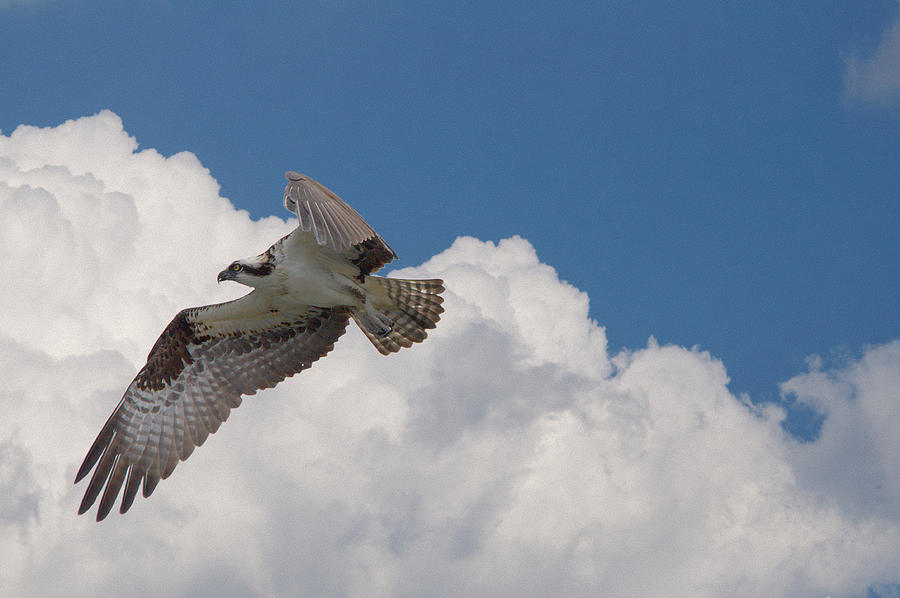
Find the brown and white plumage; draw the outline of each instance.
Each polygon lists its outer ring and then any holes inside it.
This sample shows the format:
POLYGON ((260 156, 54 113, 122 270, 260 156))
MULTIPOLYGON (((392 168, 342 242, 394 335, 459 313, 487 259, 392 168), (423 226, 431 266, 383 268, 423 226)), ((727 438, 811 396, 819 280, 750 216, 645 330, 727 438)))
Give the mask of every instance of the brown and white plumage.
POLYGON ((319 245, 327 245, 337 252, 341 252, 370 239, 377 239, 380 244, 389 254, 385 264, 397 256, 367 223, 363 220, 361 216, 333 192, 313 179, 294 171, 289 171, 285 175, 289 182, 284 191, 284 205, 287 210, 297 215, 299 220, 299 229, 305 232, 312 232, 319 245))
POLYGON ((234 301, 182 310, 169 324, 150 351, 146 364, 138 373, 95 440, 76 475, 76 484, 94 470, 78 512, 85 513, 100 496, 97 521, 106 517, 124 486, 120 512, 127 512, 140 488, 145 497, 224 422, 232 409, 240 405, 242 396, 273 387, 330 352, 352 317, 379 351, 386 355, 423 340, 440 319, 443 285, 441 280, 400 280, 370 275, 397 255, 354 210, 328 189, 304 175, 288 171, 284 205, 299 217, 299 227, 258 256, 234 262, 219 275, 219 280, 234 280, 255 288, 250 293, 234 301))

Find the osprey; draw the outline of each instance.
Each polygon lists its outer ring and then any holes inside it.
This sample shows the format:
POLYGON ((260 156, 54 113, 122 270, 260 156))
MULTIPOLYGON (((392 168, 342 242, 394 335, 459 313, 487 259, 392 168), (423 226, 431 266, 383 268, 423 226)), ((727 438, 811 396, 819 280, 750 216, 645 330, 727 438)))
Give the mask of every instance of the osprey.
POLYGON ((389 354, 426 339, 426 330, 434 328, 442 312, 443 281, 389 279, 371 274, 398 256, 358 213, 327 188, 305 175, 288 171, 283 205, 299 217, 298 227, 258 256, 235 261, 218 275, 218 281, 235 281, 254 289, 237 300, 183 310, 175 316, 151 349, 145 365, 137 374, 89 450, 77 474, 75 484, 94 470, 78 512, 83 515, 102 492, 96 521, 106 518, 124 484, 120 513, 128 511, 140 487, 145 498, 222 423, 245 396, 276 385, 330 352, 352 318, 381 354, 389 354))

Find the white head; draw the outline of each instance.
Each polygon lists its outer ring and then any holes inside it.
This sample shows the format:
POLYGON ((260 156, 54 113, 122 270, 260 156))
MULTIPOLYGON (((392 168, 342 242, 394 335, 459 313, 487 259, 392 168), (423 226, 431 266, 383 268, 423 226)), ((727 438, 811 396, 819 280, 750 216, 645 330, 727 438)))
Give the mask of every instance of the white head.
POLYGON ((263 287, 273 279, 269 277, 275 270, 274 253, 271 249, 261 255, 234 261, 226 269, 219 273, 217 278, 218 282, 230 280, 255 288, 263 287))

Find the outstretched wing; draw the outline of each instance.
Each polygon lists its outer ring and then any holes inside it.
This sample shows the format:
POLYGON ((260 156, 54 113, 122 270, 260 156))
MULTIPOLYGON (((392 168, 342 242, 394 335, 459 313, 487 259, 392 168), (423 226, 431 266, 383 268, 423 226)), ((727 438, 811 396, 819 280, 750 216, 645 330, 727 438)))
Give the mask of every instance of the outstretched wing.
POLYGON ((98 522, 109 513, 124 483, 120 513, 128 511, 141 485, 145 498, 151 494, 160 480, 169 476, 179 461, 183 460, 227 419, 231 409, 240 406, 242 395, 250 395, 261 389, 273 387, 284 379, 306 368, 333 349, 335 342, 345 331, 350 313, 341 308, 308 308, 300 313, 284 313, 270 308, 258 299, 255 291, 233 302, 183 310, 173 319, 151 350, 147 362, 132 382, 90 449, 76 476, 76 484, 96 466, 79 509, 79 515, 88 510, 103 490, 97 515, 98 522))
POLYGON ((329 246, 338 254, 365 243, 367 253, 375 253, 382 265, 397 257, 395 253, 358 213, 333 192, 308 176, 290 170, 285 175, 289 182, 284 191, 284 205, 287 210, 298 216, 300 230, 307 232, 312 232, 318 245, 329 246))

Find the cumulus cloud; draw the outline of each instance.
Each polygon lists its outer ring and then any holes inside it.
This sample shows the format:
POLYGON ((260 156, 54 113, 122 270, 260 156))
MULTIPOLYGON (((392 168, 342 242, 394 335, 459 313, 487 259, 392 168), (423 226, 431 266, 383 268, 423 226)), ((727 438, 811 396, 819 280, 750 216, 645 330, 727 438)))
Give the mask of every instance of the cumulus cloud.
POLYGON ((835 369, 823 369, 820 359, 811 360, 809 372, 797 376, 781 385, 783 390, 827 416, 816 444, 795 446, 793 452, 806 485, 817 492, 823 500, 836 504, 844 511, 862 516, 873 513, 892 520, 900 520, 900 442, 897 432, 898 400, 900 396, 900 340, 885 345, 869 348, 862 358, 835 369))
POLYGON ((869 56, 851 55, 845 60, 844 79, 844 95, 850 99, 873 104, 888 104, 900 99, 900 17, 898 17, 886 30, 875 51, 869 56))
POLYGON ((74 515, 84 487, 70 483, 82 457, 161 330, 179 308, 235 297, 240 290, 214 284, 216 272, 233 259, 259 252, 294 225, 277 217, 255 222, 220 196, 214 178, 191 153, 166 157, 139 147, 109 111, 49 128, 20 127, 0 141, 0 233, 7 289, 0 295, 0 532, 0 586, 15 595, 54 594, 63 586, 69 595, 224 595, 471 596, 522 595, 796 596, 853 595, 896 580, 900 565, 900 528, 895 403, 900 354, 897 343, 869 349, 861 359, 829 370, 813 369, 785 383, 783 390, 827 413, 820 440, 800 445, 784 434, 778 407, 758 408, 728 393, 725 365, 706 352, 656 344, 610 356, 604 329, 588 316, 588 298, 541 262, 528 240, 516 237, 493 243, 465 237, 421 265, 394 272, 401 276, 443 277, 447 283, 445 318, 425 343, 385 359, 354 329, 314 368, 245 401, 225 425, 146 500, 140 499, 125 517, 114 513, 102 524, 74 515))

